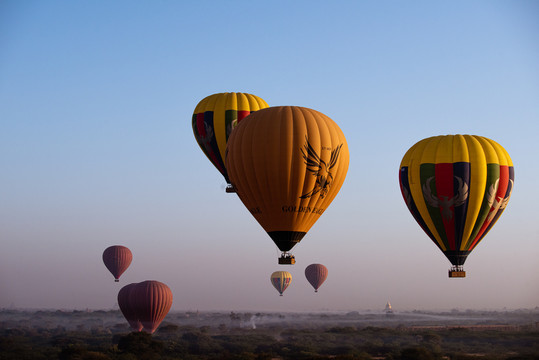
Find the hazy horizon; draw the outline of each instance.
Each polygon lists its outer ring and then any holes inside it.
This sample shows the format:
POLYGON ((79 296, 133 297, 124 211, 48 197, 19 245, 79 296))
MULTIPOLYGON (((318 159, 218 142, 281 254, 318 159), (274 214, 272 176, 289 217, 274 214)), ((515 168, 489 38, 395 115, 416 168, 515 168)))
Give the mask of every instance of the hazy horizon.
POLYGON ((539 305, 539 224, 536 213, 539 142, 539 2, 506 1, 380 3, 375 1, 299 2, 130 2, 6 1, 0 2, 0 243, 0 308, 102 309, 114 306, 119 288, 130 283, 157 279, 170 287, 174 296, 172 311, 189 310, 315 311, 319 309, 354 311, 383 308, 388 300, 396 309, 533 309, 539 305), (225 180, 202 153, 192 133, 191 116, 200 99, 217 92, 247 92, 262 97, 270 106, 295 105, 316 109, 336 121, 346 137, 350 153, 349 173, 336 199, 292 252, 298 262, 292 266, 277 265, 278 248, 234 194, 225 194, 225 180), (514 191, 504 214, 465 262, 466 279, 448 279, 449 262, 415 222, 402 199, 398 179, 399 164, 406 150, 423 138, 442 134, 477 134, 495 140, 509 152, 515 167, 514 191), (101 260, 103 249, 116 244, 130 247, 134 257, 131 265, 116 284, 101 260), (306 265, 322 262, 329 270, 329 277, 316 294, 303 275, 306 265), (291 285, 281 298, 270 282, 270 274, 278 269, 292 272, 291 285))

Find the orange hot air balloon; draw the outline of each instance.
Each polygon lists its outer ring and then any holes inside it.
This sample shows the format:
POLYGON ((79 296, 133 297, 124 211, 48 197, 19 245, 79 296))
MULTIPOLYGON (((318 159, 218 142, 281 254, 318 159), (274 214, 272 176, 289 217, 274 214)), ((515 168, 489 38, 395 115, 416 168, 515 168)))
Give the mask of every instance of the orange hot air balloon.
POLYGON ((112 273, 115 279, 115 282, 118 282, 120 277, 128 268, 132 261, 132 253, 127 247, 119 245, 114 245, 116 246, 111 246, 104 250, 103 255, 102 254, 103 261, 108 270, 112 273))
POLYGON ((242 202, 270 236, 282 253, 279 264, 293 264, 296 260, 288 252, 300 241, 332 202, 344 182, 349 163, 349 153, 346 140, 341 130, 333 120, 318 111, 302 107, 290 106, 281 106, 262 109, 246 117, 236 128, 229 138, 226 161, 227 170, 232 184, 242 202))
POLYGON ((235 192, 231 186, 224 161, 227 142, 232 131, 242 119, 253 112, 263 108, 267 108, 268 104, 261 98, 251 94, 230 92, 232 93, 221 93, 210 95, 199 102, 194 111, 192 118, 192 126, 195 138, 198 144, 207 157, 223 176, 229 185, 226 192, 235 192))
POLYGON ((133 292, 137 284, 138 283, 133 283, 125 286, 118 292, 118 304, 121 311, 124 316, 133 330, 139 332, 141 331, 143 327, 139 320, 137 315, 133 307, 132 302, 133 296, 133 292))
POLYGON ((290 284, 292 279, 292 275, 289 272, 285 271, 275 271, 277 272, 273 272, 270 278, 271 283, 280 294, 280 296, 283 296, 283 293, 287 288, 290 284))
POLYGON ((149 280, 137 284, 133 291, 131 304, 139 320, 143 327, 143 330, 150 333, 154 332, 168 313, 172 305, 173 299, 172 293, 169 287, 163 283, 157 281, 149 280))
POLYGON ((307 266, 305 270, 305 275, 309 283, 312 285, 316 292, 318 292, 318 289, 327 278, 328 274, 328 268, 321 264, 312 264, 307 266))

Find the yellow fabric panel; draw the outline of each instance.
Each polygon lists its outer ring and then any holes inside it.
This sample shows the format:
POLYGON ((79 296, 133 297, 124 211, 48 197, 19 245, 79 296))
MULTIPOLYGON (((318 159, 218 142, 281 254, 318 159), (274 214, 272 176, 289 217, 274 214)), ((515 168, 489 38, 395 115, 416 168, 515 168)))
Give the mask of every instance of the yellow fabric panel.
POLYGON ((500 145, 495 141, 487 138, 482 138, 486 141, 493 147, 496 154, 497 155, 500 166, 513 166, 512 160, 511 159, 507 151, 500 145))
POLYGON ((441 163, 453 163, 454 146, 453 141, 455 136, 451 135, 446 136, 440 136, 437 142, 433 141, 432 144, 435 148, 435 159, 432 163, 436 164, 441 163))
POLYGON ((424 163, 430 163, 435 164, 437 161, 437 151, 439 146, 438 146, 440 142, 443 138, 445 136, 437 136, 430 138, 422 152, 419 157, 419 161, 421 164, 424 163))
POLYGON ((468 147, 466 141, 466 137, 469 137, 469 135, 453 135, 453 142, 452 161, 453 163, 458 162, 470 162, 470 156, 468 147))
POLYGON ((410 184, 415 183, 419 183, 420 179, 419 176, 419 172, 413 176, 411 172, 412 164, 420 161, 420 155, 423 151, 426 145, 427 145, 431 138, 427 138, 420 141, 412 146, 405 154, 401 162, 400 167, 409 167, 409 180, 410 184))
POLYGON ((271 274, 270 279, 292 279, 292 276, 290 272, 284 271, 276 271, 271 274))
POLYGON ((469 154, 469 160, 471 164, 470 171, 469 199, 468 204, 465 226, 463 232, 462 240, 460 250, 464 250, 468 248, 469 242, 471 241, 470 237, 482 204, 487 178, 487 164, 484 150, 481 142, 478 136, 466 135, 465 134, 466 144, 469 154))
POLYGON ((234 105, 235 99, 236 98, 235 93, 226 93, 222 94, 216 94, 216 101, 213 109, 213 124, 214 134, 218 147, 220 153, 221 159, 225 159, 225 154, 227 141, 226 137, 225 112, 230 105, 234 105))
POLYGON ((422 187, 420 180, 420 167, 422 163, 435 163, 436 157, 436 149, 438 144, 441 140, 442 136, 437 136, 422 140, 416 144, 410 149, 411 153, 409 159, 410 161, 408 170, 411 195, 415 202, 417 208, 426 225, 435 238, 440 247, 445 251, 446 250, 445 246, 432 221, 425 202, 424 199, 422 187))
POLYGON ((247 111, 251 112, 260 110, 260 109, 268 107, 268 104, 262 99, 258 97, 251 94, 241 93, 237 93, 237 111, 247 111))
POLYGON ((474 137, 479 141, 483 150, 485 156, 486 162, 486 164, 500 164, 500 162, 497 151, 496 150, 491 141, 490 141, 486 138, 479 136, 474 137))
POLYGON ((194 114, 202 113, 208 111, 213 111, 215 107, 215 103, 217 99, 221 94, 215 94, 208 96, 200 101, 195 108, 194 114))

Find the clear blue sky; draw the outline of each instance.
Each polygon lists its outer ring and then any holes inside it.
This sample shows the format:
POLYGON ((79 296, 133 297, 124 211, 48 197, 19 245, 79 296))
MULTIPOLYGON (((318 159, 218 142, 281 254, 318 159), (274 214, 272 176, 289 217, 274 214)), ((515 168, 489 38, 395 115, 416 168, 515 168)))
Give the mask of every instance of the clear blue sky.
POLYGON ((539 306, 539 225, 537 208, 539 168, 539 1, 383 1, 4 1, 0 5, 0 307, 65 308, 110 308, 115 304, 117 291, 124 284, 151 279, 164 282, 174 291, 174 310, 265 310, 288 311, 382 309, 389 299, 396 310, 421 309, 491 309, 539 306), (294 275, 291 287, 280 298, 268 278, 278 267, 276 247, 235 195, 224 194, 224 180, 201 152, 191 130, 191 116, 197 102, 209 94, 228 91, 256 93, 271 105, 298 105, 320 110, 338 123, 347 138, 351 156, 349 174, 337 198, 294 251, 298 264, 287 268, 294 275), (510 203, 495 227, 467 259, 467 279, 447 279, 448 261, 413 220, 401 198, 397 174, 403 153, 417 141, 428 136, 457 133, 482 135, 496 140, 511 154, 517 179, 510 203), (134 261, 117 285, 100 260, 103 249, 116 243, 132 249, 134 261), (303 276, 304 267, 317 261, 329 267, 329 278, 316 295, 303 276))

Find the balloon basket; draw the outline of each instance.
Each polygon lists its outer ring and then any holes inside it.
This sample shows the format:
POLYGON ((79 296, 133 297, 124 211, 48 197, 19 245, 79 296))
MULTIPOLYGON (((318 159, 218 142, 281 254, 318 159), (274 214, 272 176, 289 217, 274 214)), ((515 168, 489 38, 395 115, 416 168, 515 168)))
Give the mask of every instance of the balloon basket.
POLYGON ((466 277, 466 272, 463 270, 449 270, 448 274, 449 278, 462 278, 466 277))
POLYGON ((290 265, 295 264, 295 257, 292 255, 282 255, 278 260, 278 264, 285 265, 290 265))
POLYGON ((119 279, 115 279, 114 282, 119 282, 119 279))
POLYGON ((228 193, 236 193, 236 189, 235 188, 232 184, 228 184, 225 189, 225 192, 228 193))

